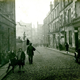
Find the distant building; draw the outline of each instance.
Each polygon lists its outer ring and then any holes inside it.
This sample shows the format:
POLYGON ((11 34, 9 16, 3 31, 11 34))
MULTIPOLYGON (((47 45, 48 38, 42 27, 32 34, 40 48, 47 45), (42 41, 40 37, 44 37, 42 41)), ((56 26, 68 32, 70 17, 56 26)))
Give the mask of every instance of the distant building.
POLYGON ((37 28, 33 27, 32 30, 32 42, 35 46, 37 43, 37 28))
POLYGON ((18 51, 20 47, 21 48, 22 48, 23 51, 23 42, 21 38, 19 36, 16 40, 16 51, 18 51))
POLYGON ((16 29, 16 36, 19 37, 20 36, 23 41, 24 34, 25 36, 25 40, 28 38, 31 42, 32 40, 32 23, 27 23, 21 22, 17 22, 16 29))
POLYGON ((37 21, 37 43, 41 45, 43 45, 43 38, 44 36, 43 31, 43 27, 41 23, 40 25, 37 21))

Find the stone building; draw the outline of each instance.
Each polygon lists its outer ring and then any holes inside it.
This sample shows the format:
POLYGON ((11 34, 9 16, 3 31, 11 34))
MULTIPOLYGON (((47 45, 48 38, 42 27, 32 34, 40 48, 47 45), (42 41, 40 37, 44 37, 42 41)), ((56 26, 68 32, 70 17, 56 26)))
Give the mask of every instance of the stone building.
POLYGON ((44 22, 43 27, 43 33, 44 37, 43 38, 43 42, 44 46, 48 46, 50 41, 49 40, 49 36, 48 29, 49 31, 48 27, 49 29, 48 25, 48 21, 49 21, 48 17, 46 17, 43 22, 44 22))
POLYGON ((57 49, 61 48, 58 46, 61 44, 62 49, 65 49, 65 43, 66 41, 69 45, 69 50, 73 50, 76 49, 78 42, 77 44, 76 38, 75 38, 77 34, 75 34, 75 32, 76 28, 74 27, 77 26, 75 23, 76 22, 75 18, 76 20, 76 12, 78 16, 80 15, 79 12, 80 11, 79 8, 80 2, 77 0, 54 0, 54 6, 51 1, 50 6, 50 11, 47 17, 43 20, 47 21, 43 23, 45 24, 42 25, 46 25, 45 23, 47 23, 47 24, 46 29, 48 25, 49 30, 48 28, 49 38, 49 46, 53 48, 59 48, 57 49), (74 24, 76 25, 74 26, 74 24))
POLYGON ((0 58, 2 54, 5 53, 5 57, 7 55, 7 51, 14 50, 15 52, 16 48, 16 30, 15 17, 15 0, 0 0, 0 58))
POLYGON ((73 23, 72 23, 74 28, 75 38, 75 43, 76 49, 80 48, 80 1, 78 0, 77 0, 75 4, 75 18, 73 19, 73 23))
POLYGON ((41 23, 40 25, 37 21, 37 42, 39 45, 43 45, 43 36, 44 38, 43 31, 43 27, 41 23))

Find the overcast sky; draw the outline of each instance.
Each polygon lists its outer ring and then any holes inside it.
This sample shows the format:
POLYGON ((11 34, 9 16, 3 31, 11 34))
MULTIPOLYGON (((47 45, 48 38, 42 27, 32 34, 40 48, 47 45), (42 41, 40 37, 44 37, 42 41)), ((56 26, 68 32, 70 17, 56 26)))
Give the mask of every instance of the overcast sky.
POLYGON ((40 23, 42 23, 44 18, 45 18, 48 13, 50 9, 49 4, 50 6, 50 1, 54 2, 52 1, 54 0, 16 0, 16 22, 22 21, 28 23, 29 22, 33 22, 34 24, 38 21, 40 23))

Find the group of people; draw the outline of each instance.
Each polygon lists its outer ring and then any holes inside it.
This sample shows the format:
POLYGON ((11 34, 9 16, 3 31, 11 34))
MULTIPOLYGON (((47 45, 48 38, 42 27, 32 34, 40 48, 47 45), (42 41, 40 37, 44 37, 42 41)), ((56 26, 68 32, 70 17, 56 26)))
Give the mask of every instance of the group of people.
MULTIPOLYGON (((25 58, 25 54, 23 50, 22 52, 22 48, 19 48, 19 49, 16 55, 13 51, 10 52, 9 50, 9 64, 6 72, 8 72, 11 65, 12 67, 12 72, 14 72, 14 68, 17 64, 19 67, 19 71, 17 72, 21 72, 21 70, 24 72, 25 58)), ((34 51, 36 50, 32 45, 32 43, 29 43, 29 46, 27 48, 27 52, 28 56, 29 64, 32 64, 33 63, 33 59, 34 51)))
MULTIPOLYGON (((24 73, 25 58, 25 54, 23 50, 22 52, 22 48, 18 48, 20 49, 18 51, 16 55, 12 50, 11 52, 9 51, 8 55, 9 53, 9 63, 8 68, 6 72, 8 72, 8 71, 10 67, 11 66, 12 66, 12 70, 14 73, 14 68, 17 64, 19 67, 19 71, 17 72, 21 72, 21 70, 22 68, 24 73)), ((28 56, 29 64, 32 64, 33 62, 34 51, 37 50, 32 46, 32 42, 31 44, 30 42, 27 48, 27 52, 26 52, 28 56)), ((67 42, 66 43, 65 45, 66 49, 66 50, 68 54, 68 50, 69 46, 67 42)))

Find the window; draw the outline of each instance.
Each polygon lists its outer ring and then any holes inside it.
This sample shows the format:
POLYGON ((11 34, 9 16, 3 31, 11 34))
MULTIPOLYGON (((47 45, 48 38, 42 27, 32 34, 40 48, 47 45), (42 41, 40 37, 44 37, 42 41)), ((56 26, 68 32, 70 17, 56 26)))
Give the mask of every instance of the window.
POLYGON ((61 15, 61 27, 63 24, 63 15, 61 15))
POLYGON ((8 50, 10 50, 10 28, 8 28, 8 50))
POLYGON ((53 33, 54 31, 54 22, 53 24, 53 33))
POLYGON ((69 31, 69 44, 72 45, 72 31, 69 31))
POLYGON ((58 27, 57 25, 59 31, 59 19, 57 22, 58 27))
POLYGON ((53 20, 54 18, 54 10, 53 12, 53 20))
POLYGON ((68 15, 66 11, 65 14, 65 23, 68 23, 68 15))
POLYGON ((54 32, 56 30, 55 27, 56 27, 56 23, 54 23, 54 32))
POLYGON ((51 11, 51 22, 53 20, 53 16, 51 11))
POLYGON ((56 28, 58 32, 58 20, 56 23, 56 28))
POLYGON ((50 13, 50 21, 51 23, 51 18, 52 18, 50 13))
POLYGON ((62 8, 62 0, 60 2, 60 12, 62 8))
POLYGON ((71 9, 69 9, 68 12, 68 21, 70 24, 71 20, 71 9))
POLYGON ((53 23, 52 25, 52 33, 53 31, 53 23))
POLYGON ((65 32, 65 42, 67 42, 67 32, 65 32))
POLYGON ((57 8, 57 16, 59 16, 59 5, 57 8))
POLYGON ((66 22, 66 12, 64 12, 64 25, 66 22))
POLYGON ((62 8, 64 8, 64 0, 62 0, 62 8))
POLYGON ((56 8, 55 10, 55 19, 56 17, 56 8))

